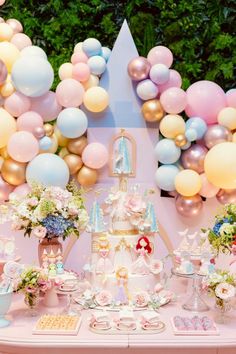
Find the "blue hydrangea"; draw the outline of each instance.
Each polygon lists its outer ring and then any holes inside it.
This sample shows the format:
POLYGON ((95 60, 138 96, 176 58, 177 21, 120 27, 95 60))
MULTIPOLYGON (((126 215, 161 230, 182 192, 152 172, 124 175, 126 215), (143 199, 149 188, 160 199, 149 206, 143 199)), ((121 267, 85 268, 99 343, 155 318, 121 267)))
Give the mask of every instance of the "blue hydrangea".
POLYGON ((228 218, 226 217, 217 222, 216 223, 213 228, 213 232, 218 236, 220 236, 220 232, 219 231, 221 226, 225 223, 231 223, 233 220, 232 221, 232 217, 230 217, 228 218))
POLYGON ((67 230, 74 227, 74 223, 70 220, 65 219, 64 217, 60 215, 58 216, 52 215, 48 215, 47 217, 42 220, 42 224, 47 230, 47 231, 49 238, 55 236, 59 237, 64 235, 67 230))

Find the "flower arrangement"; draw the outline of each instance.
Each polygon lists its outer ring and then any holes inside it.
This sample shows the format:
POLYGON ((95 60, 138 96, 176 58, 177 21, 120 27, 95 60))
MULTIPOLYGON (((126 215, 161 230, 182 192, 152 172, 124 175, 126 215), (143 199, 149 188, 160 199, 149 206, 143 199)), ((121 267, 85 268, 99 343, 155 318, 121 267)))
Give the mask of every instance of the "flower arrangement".
POLYGON ((37 183, 33 183, 31 186, 31 190, 26 197, 22 198, 15 197, 11 198, 10 203, 14 211, 12 215, 13 222, 12 227, 16 230, 24 230, 24 234, 29 236, 33 235, 39 239, 46 238, 50 239, 54 237, 62 237, 64 239, 71 234, 79 235, 79 230, 85 226, 88 220, 88 216, 84 206, 84 202, 81 193, 73 181, 67 185, 65 190, 56 186, 45 187, 37 183))
POLYGON ((215 217, 215 224, 212 229, 204 230, 203 231, 208 232, 208 238, 211 245, 218 255, 220 252, 227 253, 231 253, 236 244, 236 204, 229 204, 224 207, 222 214, 215 217))
POLYGON ((215 297, 216 299, 216 305, 221 308, 225 307, 224 306, 224 302, 229 300, 231 299, 235 296, 236 286, 236 280, 235 276, 224 270, 217 270, 215 273, 211 274, 205 278, 203 279, 202 283, 203 289, 207 290, 209 295, 215 297))

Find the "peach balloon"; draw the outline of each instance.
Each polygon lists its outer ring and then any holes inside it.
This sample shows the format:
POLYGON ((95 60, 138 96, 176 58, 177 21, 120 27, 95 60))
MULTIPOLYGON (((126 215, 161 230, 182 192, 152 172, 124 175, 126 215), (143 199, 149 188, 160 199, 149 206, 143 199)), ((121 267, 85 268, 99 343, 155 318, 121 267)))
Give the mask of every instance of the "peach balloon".
POLYGON ((41 116, 37 113, 33 111, 28 111, 19 116, 16 123, 17 125, 17 130, 20 131, 27 131, 33 133, 35 132, 35 128, 39 127, 43 127, 43 120, 41 116))
POLYGON ((199 192, 200 195, 206 198, 211 198, 215 197, 218 192, 219 192, 219 188, 215 186, 211 183, 208 180, 205 174, 206 173, 201 174, 200 176, 202 184, 202 186, 199 192))
POLYGON ((176 175, 175 180, 175 187, 177 192, 183 196, 190 197, 195 195, 198 194, 202 186, 202 184, 201 179, 199 174, 193 170, 187 169, 181 171, 176 175))
POLYGON ((74 65, 78 63, 87 63, 88 59, 87 55, 82 51, 78 51, 74 53, 71 57, 71 63, 74 65))
POLYGON ((21 22, 15 19, 9 19, 5 22, 10 25, 14 32, 15 33, 23 32, 23 27, 21 23, 19 23, 21 22))
POLYGON ((236 129, 236 108, 230 107, 225 107, 227 108, 223 108, 219 113, 217 117, 218 123, 231 130, 232 130, 236 129))
POLYGON ((14 33, 13 30, 9 24, 5 23, 0 23, 0 41, 10 41, 13 36, 14 33))
POLYGON ((4 41, 0 43, 0 58, 5 64, 7 66, 8 72, 11 72, 12 68, 12 67, 15 62, 20 56, 20 52, 17 47, 13 44, 9 42, 5 41, 4 41))
POLYGON ((15 119, 5 110, 6 109, 0 108, 0 148, 5 147, 10 137, 16 130, 16 123, 15 119))
POLYGON ((86 90, 92 87, 95 87, 99 85, 99 80, 98 76, 91 74, 88 80, 87 81, 82 83, 83 86, 85 90, 86 90))
POLYGON ((185 132, 185 122, 183 118, 179 115, 174 115, 171 114, 167 115, 161 120, 159 128, 162 135, 167 138, 174 139, 177 135, 184 134, 185 132))
POLYGON ((63 157, 65 158, 63 158, 67 165, 69 169, 71 175, 75 174, 76 173, 82 168, 83 164, 83 162, 80 156, 73 154, 68 154, 63 157))
POLYGON ((61 106, 68 108, 71 107, 77 107, 81 105, 83 101, 84 93, 84 89, 82 85, 77 81, 73 79, 66 79, 62 81, 61 81, 57 87, 56 90, 56 94, 57 100, 61 106))
POLYGON ((28 162, 30 161, 38 154, 39 150, 39 145, 38 141, 34 136, 32 133, 25 131, 20 131, 13 134, 12 135, 9 140, 7 145, 7 149, 9 154, 11 158, 18 162, 28 162))
POLYGON ((81 137, 69 140, 67 148, 70 152, 78 155, 82 155, 82 153, 85 148, 88 144, 87 138, 85 136, 81 136, 81 137))
POLYGON ((109 103, 109 96, 106 90, 101 87, 91 87, 85 92, 84 97, 84 104, 87 109, 92 112, 96 112, 95 113, 104 111, 107 107, 109 103))
POLYGON ((79 52, 83 51, 82 48, 83 42, 79 42, 75 45, 74 50, 74 52, 79 52))
POLYGON ((11 95, 15 92, 15 89, 12 83, 10 82, 5 82, 1 87, 0 89, 2 97, 6 97, 5 98, 10 96, 11 95))
POLYGON ((169 74, 169 80, 165 83, 161 85, 158 85, 159 92, 161 93, 168 89, 172 87, 178 87, 180 88, 182 84, 182 79, 180 74, 176 70, 170 69, 169 74))
POLYGON ((228 91, 227 90, 226 95, 227 105, 230 107, 236 108, 236 89, 232 89, 228 91))
POLYGON ((16 117, 18 117, 29 110, 31 105, 31 103, 30 99, 21 93, 19 92, 14 92, 13 94, 6 98, 4 104, 4 108, 12 115, 16 117))
POLYGON ((72 78, 72 74, 73 66, 71 63, 65 63, 60 66, 58 74, 59 74, 59 78, 62 80, 69 79, 67 78, 72 78))
POLYGON ((56 95, 54 92, 50 91, 39 97, 35 98, 31 98, 31 110, 36 112, 43 118, 44 122, 48 122, 53 120, 57 118, 62 109, 62 107, 57 100, 56 95))
POLYGON ((173 55, 172 53, 167 47, 163 46, 155 46, 157 47, 153 47, 149 52, 147 56, 147 58, 151 65, 159 64, 163 64, 165 65, 169 68, 172 64, 173 60, 173 55))
POLYGON ((78 63, 74 65, 72 71, 72 77, 77 80, 81 82, 85 82, 89 79, 90 75, 90 70, 89 66, 85 63, 78 63))
POLYGON ((6 160, 5 160, 2 167, 1 172, 2 176, 6 182, 7 182, 12 185, 17 186, 21 185, 21 184, 25 183, 26 179, 25 176, 26 168, 26 164, 15 161, 10 158, 6 160))
POLYGON ((11 39, 11 43, 13 44, 20 50, 24 49, 24 48, 32 45, 32 41, 31 40, 28 36, 23 33, 15 33, 11 39))
POLYGON ((77 176, 77 180, 79 184, 83 187, 88 187, 93 185, 97 182, 98 174, 96 170, 89 168, 85 166, 83 166, 79 171, 77 176))
POLYGON ((82 156, 82 160, 84 164, 88 167, 95 169, 99 169, 105 166, 108 161, 108 152, 106 148, 103 144, 99 143, 91 143, 87 145, 83 151, 82 156))
POLYGON ((180 88, 176 87, 171 87, 163 92, 160 97, 160 101, 164 109, 167 113, 176 114, 181 112, 185 109, 187 102, 187 96, 185 92, 185 91, 180 88))

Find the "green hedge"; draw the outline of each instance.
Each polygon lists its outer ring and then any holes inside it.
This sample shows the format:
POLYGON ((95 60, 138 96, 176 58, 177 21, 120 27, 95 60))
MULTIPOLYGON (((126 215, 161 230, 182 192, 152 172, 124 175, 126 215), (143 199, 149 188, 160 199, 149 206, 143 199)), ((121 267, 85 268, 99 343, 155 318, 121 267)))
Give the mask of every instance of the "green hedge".
POLYGON ((168 46, 174 53, 175 62, 174 67, 181 72, 184 82, 184 88, 188 87, 191 82, 202 79, 216 80, 225 90, 234 87, 235 83, 236 51, 236 0, 230 0, 149 0, 133 0, 129 1, 101 0, 51 0, 47 1, 41 0, 6 0, 5 5, 0 8, 0 16, 7 18, 16 18, 23 23, 25 31, 33 40, 34 44, 41 46, 45 49, 55 70, 64 62, 69 60, 74 46, 78 42, 90 37, 95 37, 101 40, 102 44, 112 47, 124 19, 127 18, 135 41, 140 54, 145 55, 154 45, 161 44, 168 46))

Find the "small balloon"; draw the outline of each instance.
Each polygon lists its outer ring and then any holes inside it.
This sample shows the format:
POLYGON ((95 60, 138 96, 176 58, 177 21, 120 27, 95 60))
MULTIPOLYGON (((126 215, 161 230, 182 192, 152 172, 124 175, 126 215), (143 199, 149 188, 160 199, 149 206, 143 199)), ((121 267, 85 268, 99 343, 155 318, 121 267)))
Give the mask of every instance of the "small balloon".
POLYGON ((187 140, 184 134, 180 134, 175 137, 175 142, 176 146, 180 147, 180 148, 184 147, 187 143, 187 140))
POLYGON ((61 65, 59 69, 58 73, 60 80, 66 80, 64 79, 72 78, 72 74, 73 66, 71 63, 65 63, 61 65))
POLYGON ((4 62, 0 59, 0 85, 1 85, 6 81, 8 73, 7 68, 4 62))
POLYGON ((26 197, 29 192, 30 194, 31 188, 27 183, 23 183, 25 184, 22 184, 16 187, 15 188, 13 192, 15 195, 21 198, 22 198, 26 197))
POLYGON ((198 135, 196 130, 192 128, 187 128, 189 129, 186 129, 185 133, 186 139, 187 137, 188 142, 190 142, 190 143, 197 140, 198 135))
POLYGON ((236 189, 228 189, 226 190, 222 189, 217 193, 216 197, 219 203, 224 204, 222 205, 229 204, 235 204, 236 202, 236 189))
POLYGON ((98 113, 104 111, 107 107, 109 103, 109 96, 107 92, 104 88, 100 87, 92 87, 88 89, 87 90, 84 95, 84 104, 87 109, 92 112, 98 113))
POLYGON ((89 57, 99 55, 101 54, 102 48, 101 44, 97 39, 93 38, 87 38, 82 44, 82 49, 85 54, 89 57))
POLYGON ((0 109, 0 148, 5 147, 10 137, 16 130, 16 122, 15 120, 5 109, 1 108, 0 109))
POLYGON ((33 134, 27 131, 19 131, 12 134, 12 135, 9 140, 7 145, 7 149, 10 156, 10 157, 16 161, 21 162, 28 162, 30 161, 38 154, 39 150, 39 144, 37 140, 33 134))
POLYGON ((158 94, 158 88, 149 78, 138 83, 136 90, 138 97, 142 99, 143 100, 148 100, 156 98, 158 94))
POLYGON ((75 51, 71 57, 71 63, 74 65, 78 63, 87 63, 88 61, 88 56, 82 51, 76 51, 76 53, 75 51))
POLYGON ((21 22, 15 19, 9 19, 5 22, 10 25, 14 32, 14 33, 18 33, 23 32, 23 27, 21 23, 19 23, 21 22))
MULTIPOLYGON (((207 125, 205 121, 199 117, 190 117, 186 122, 186 130, 187 132, 191 128, 194 132, 193 140, 191 141, 202 139, 207 130, 207 125)), ((191 134, 189 131, 188 136, 189 134, 189 138, 191 138, 191 134)))
POLYGON ((236 108, 236 89, 234 88, 235 89, 228 90, 226 93, 227 106, 228 105, 230 107, 236 108))
POLYGON ((153 47, 149 52, 147 58, 151 65, 159 64, 163 64, 167 66, 168 68, 172 65, 173 59, 173 55, 172 53, 167 47, 163 46, 155 46, 157 47, 153 47))
POLYGON ((178 213, 182 216, 190 218, 193 217, 198 216, 201 211, 203 206, 203 202, 201 197, 198 194, 191 197, 186 197, 179 195, 176 197, 175 202, 176 208, 178 213))
POLYGON ((54 126, 54 133, 56 136, 58 141, 58 145, 61 147, 66 147, 68 145, 69 139, 63 136, 57 126, 54 126))
POLYGON ((13 30, 9 24, 5 23, 0 23, 0 41, 5 41, 9 42, 13 36, 14 33, 13 30))
POLYGON ((205 174, 204 173, 200 175, 200 177, 202 182, 202 186, 200 191, 199 192, 199 193, 202 197, 209 198, 215 197, 218 192, 219 192, 219 188, 210 183, 207 178, 205 174))
POLYGON ((46 153, 44 152, 49 153, 55 154, 57 151, 58 147, 58 143, 57 136, 56 137, 55 132, 50 138, 52 142, 52 144, 50 148, 48 150, 42 151, 40 152, 46 153))
MULTIPOLYGON (((236 108, 232 107, 225 107, 227 108, 223 108, 219 113, 217 119, 219 124, 222 125, 230 130, 232 130, 236 129, 236 108)), ((235 104, 236 106, 236 103, 235 104)))
POLYGON ((0 58, 5 64, 8 70, 9 73, 10 71, 11 73, 13 64, 18 60, 20 56, 20 52, 17 47, 13 44, 9 42, 5 41, 2 42, 0 42, 0 58))
POLYGON ((100 56, 93 56, 89 58, 86 65, 89 67, 89 72, 93 73, 92 74, 100 76, 101 75, 105 72, 106 68, 106 62, 104 58, 100 56))
POLYGON ((164 116, 165 113, 161 104, 159 100, 155 99, 153 99, 145 102, 144 103, 142 106, 142 114, 144 118, 147 122, 157 122, 161 120, 164 116))
POLYGON ((2 166, 1 173, 5 181, 12 185, 17 186, 22 184, 25 183, 26 179, 25 176, 26 168, 26 164, 15 161, 10 158, 5 160, 2 166))
POLYGON ((0 202, 3 202, 8 200, 9 198, 9 194, 13 191, 14 187, 8 183, 3 180, 1 176, 0 177, 0 202))
POLYGON ((155 156, 157 160, 164 164, 172 164, 176 162, 179 158, 181 154, 181 152, 180 148, 176 146, 174 141, 170 139, 161 139, 157 144, 155 148, 155 156))
POLYGON ((77 80, 81 82, 85 82, 89 79, 90 75, 90 68, 88 64, 84 63, 78 63, 74 65, 72 71, 72 75, 73 79, 77 80))
POLYGON ((72 108, 67 108, 61 111, 57 119, 57 126, 60 131, 62 135, 68 138, 75 138, 79 137, 83 135, 87 129, 88 125, 88 121, 87 117, 83 111, 77 108, 71 107, 72 108))
POLYGON ((47 123, 43 126, 45 133, 45 135, 49 137, 53 135, 54 131, 54 126, 51 124, 47 123))
POLYGON ((185 109, 187 102, 187 96, 185 92, 185 91, 180 88, 176 87, 173 87, 166 90, 162 93, 160 97, 160 101, 164 109, 167 113, 176 114, 181 112, 185 109))
POLYGON ((16 123, 17 125, 17 130, 20 131, 27 131, 33 133, 37 138, 39 137, 34 134, 36 129, 37 132, 37 128, 43 128, 43 120, 41 116, 37 113, 33 111, 28 111, 19 116, 16 123))
POLYGON ((41 150, 45 150, 45 151, 50 149, 52 146, 52 139, 50 137, 46 136, 42 137, 39 141, 39 149, 41 150))
POLYGON ((223 126, 219 125, 216 124, 216 125, 209 126, 207 131, 204 136, 204 141, 209 150, 210 149, 214 146, 221 143, 226 142, 232 141, 232 134, 230 131, 230 130, 223 126))
POLYGON ((190 197, 196 195, 200 191, 202 184, 201 179, 198 173, 193 170, 189 169, 186 169, 181 171, 176 175, 175 180, 175 188, 177 192, 183 196, 190 197))
POLYGON ((65 158, 63 158, 67 165, 69 169, 71 175, 73 175, 79 171, 82 167, 83 166, 83 162, 80 156, 73 154, 68 154, 63 157, 65 158))
POLYGON ((152 66, 150 70, 150 79, 155 83, 159 85, 161 85, 169 81, 170 74, 169 70, 167 66, 163 64, 156 64, 152 66))
POLYGON ((81 136, 81 137, 74 139, 69 140, 67 148, 70 153, 76 154, 81 156, 83 151, 88 144, 87 138, 85 136, 81 136))
POLYGON ((138 57, 131 60, 128 65, 128 73, 130 77, 133 81, 139 81, 148 78, 149 73, 151 66, 147 59, 143 57, 138 57))
POLYGON ((97 182, 98 175, 97 171, 92 169, 85 166, 83 166, 79 171, 77 176, 77 180, 79 184, 83 187, 89 187, 93 185, 97 182))
POLYGON ((208 149, 203 146, 198 144, 194 144, 188 149, 183 152, 181 156, 181 162, 184 168, 193 170, 199 173, 205 172, 204 171, 204 162, 208 149))
POLYGON ((81 83, 74 79, 65 79, 59 83, 56 89, 56 97, 59 104, 66 108, 77 107, 81 105, 83 101, 84 91, 84 89, 81 83))
POLYGON ((176 115, 168 114, 161 120, 159 129, 162 135, 167 138, 174 139, 177 135, 186 133, 185 132, 185 122, 183 118, 180 115, 176 115))
POLYGON ((161 93, 162 93, 166 90, 172 87, 176 87, 180 88, 182 84, 182 80, 181 76, 176 70, 170 69, 169 74, 169 80, 165 83, 161 85, 158 85, 159 91, 161 93))
POLYGON ((6 98, 4 103, 4 107, 12 116, 17 117, 28 111, 29 111, 31 104, 30 99, 26 96, 23 94, 19 92, 14 92, 13 94, 6 98))
POLYGON ((43 127, 37 127, 35 128, 34 128, 32 133, 33 133, 36 138, 39 139, 45 136, 45 131, 43 127))
POLYGON ((161 165, 157 170, 155 176, 155 181, 158 187, 163 190, 166 191, 174 191, 175 189, 175 183, 174 183, 176 175, 179 173, 179 168, 174 165, 161 165))
POLYGON ((32 45, 32 41, 31 40, 28 36, 23 33, 15 33, 11 39, 11 43, 13 44, 20 50, 24 49, 24 48, 32 45))

